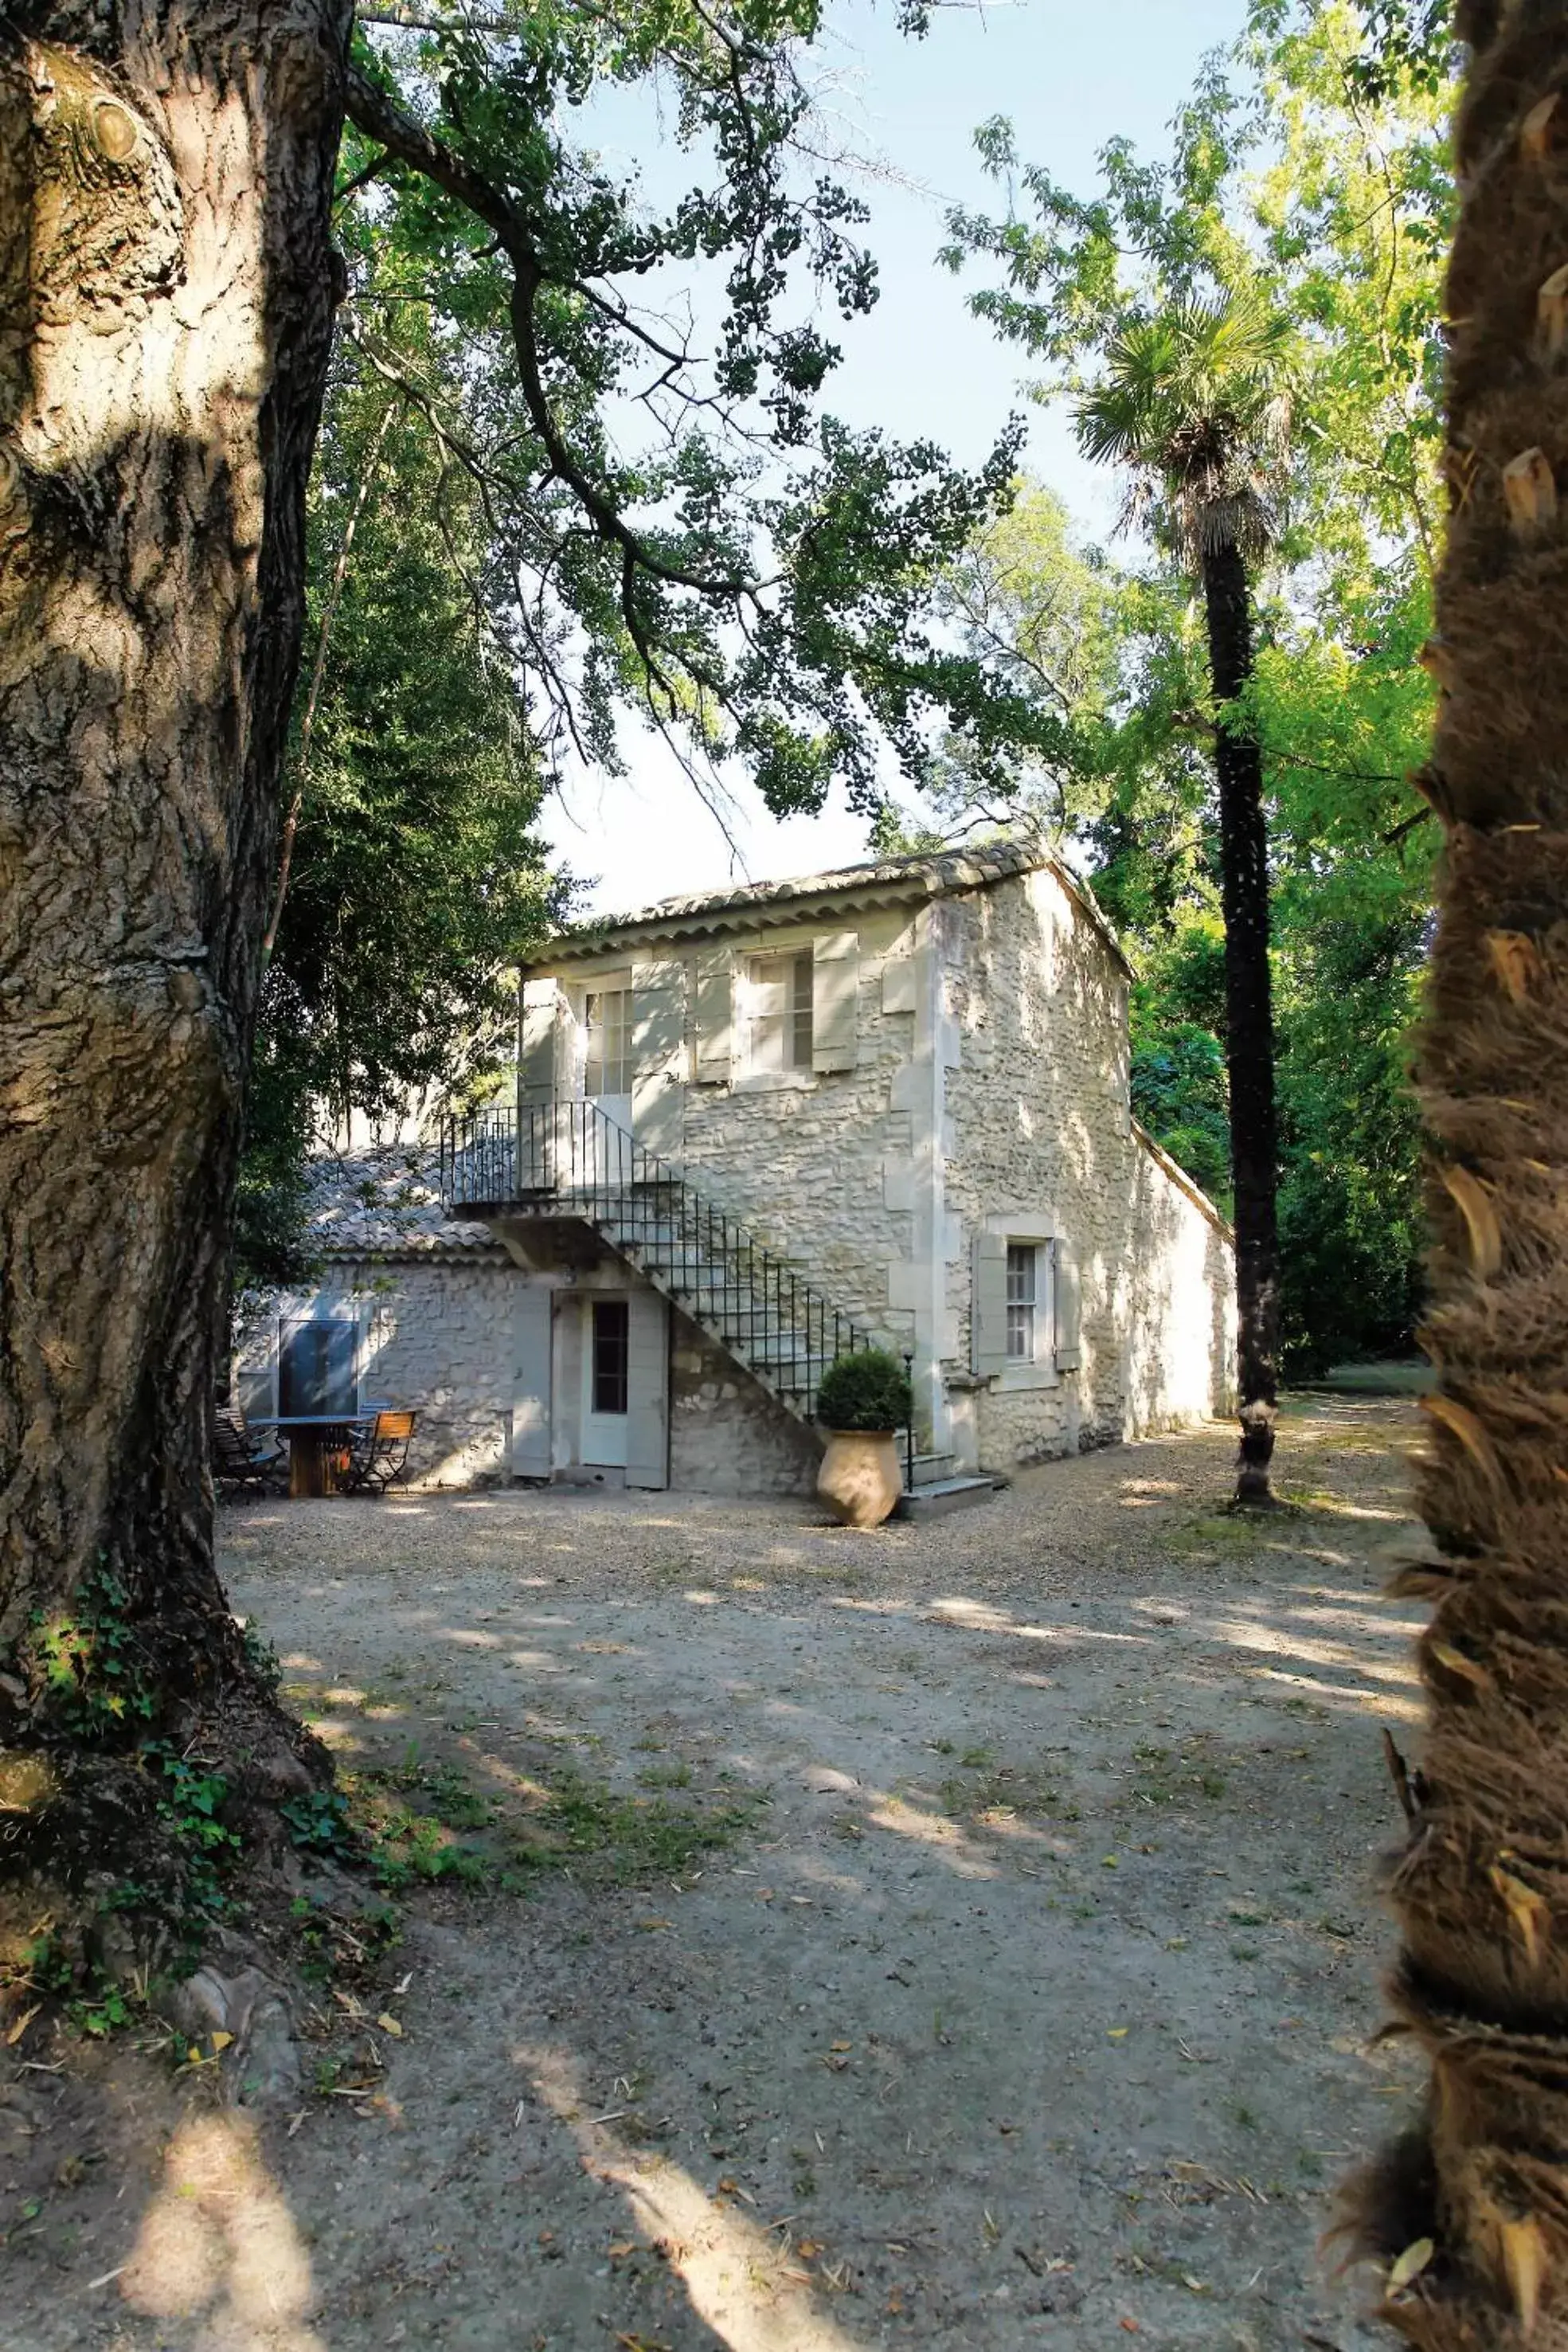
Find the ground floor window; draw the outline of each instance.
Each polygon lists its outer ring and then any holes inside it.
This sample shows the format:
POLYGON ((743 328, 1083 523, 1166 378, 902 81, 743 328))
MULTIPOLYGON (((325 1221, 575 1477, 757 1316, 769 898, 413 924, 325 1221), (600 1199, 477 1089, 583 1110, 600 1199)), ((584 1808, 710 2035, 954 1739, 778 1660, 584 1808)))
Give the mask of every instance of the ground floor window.
POLYGON ((357 1402, 354 1361, 355 1324, 346 1319, 318 1319, 286 1324, 281 1331, 278 1372, 278 1412, 284 1418, 354 1413, 357 1402))
POLYGON ((592 1324, 591 1411, 596 1414, 625 1415, 628 1412, 629 1307, 626 1300, 600 1300, 593 1303, 592 1324))
POLYGON ((1043 1253, 1040 1244, 1009 1243, 1007 1249, 1006 1288, 1007 1325, 1007 1360, 1011 1364, 1033 1364, 1039 1360, 1043 1287, 1040 1262, 1043 1253))

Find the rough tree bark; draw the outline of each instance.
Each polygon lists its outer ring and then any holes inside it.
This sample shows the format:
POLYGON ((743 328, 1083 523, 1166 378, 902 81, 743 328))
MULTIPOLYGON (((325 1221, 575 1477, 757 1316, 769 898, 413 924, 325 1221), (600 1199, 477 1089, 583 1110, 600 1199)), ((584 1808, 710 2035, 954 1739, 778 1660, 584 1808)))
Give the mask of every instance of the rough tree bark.
MULTIPOLYGON (((305 488, 325 378, 334 295, 329 213, 350 14, 348 0, 125 0, 32 8, 10 0, 0 46, 0 1654, 104 1570, 119 1581, 161 1703, 204 1705, 246 1675, 214 1570, 208 1435, 225 1244, 277 826, 277 780, 302 625, 305 488)), ((0 1740, 26 1741, 39 1694, 23 1671, 0 1676, 0 1740)))
POLYGON ((1428 663, 1445 689, 1426 788, 1447 829, 1439 917, 1418 1055, 1435 1239, 1427 1345, 1438 1374, 1418 1493, 1432 1544, 1396 1587, 1437 1604, 1418 1651, 1430 1711, 1420 1772, 1402 1780, 1410 1833, 1391 1887, 1404 1944, 1392 1990, 1397 2017, 1430 2061, 1430 2089, 1422 2122, 1358 2184, 1352 2210, 1364 2247, 1387 2258, 1413 2246, 1430 2257, 1406 2284, 1395 2271, 1383 2311, 1403 2338, 1431 2352, 1560 2352, 1568 2340, 1568 11, 1559 0, 1464 10, 1459 28, 1476 47, 1456 127, 1460 209, 1448 289, 1449 530, 1428 663))
MULTIPOLYGON (((1235 1503, 1241 1507, 1265 1507, 1272 1502, 1270 1476, 1276 1423, 1280 1307, 1277 1211, 1278 1155, 1270 958, 1270 895, 1260 751, 1255 740, 1241 730, 1220 729, 1216 737, 1227 1012, 1227 1049, 1236 1244, 1240 1440, 1235 1503)), ((1202 568, 1213 690, 1218 700, 1229 703, 1246 688, 1252 670, 1251 618, 1246 564, 1233 542, 1205 549, 1202 568)))

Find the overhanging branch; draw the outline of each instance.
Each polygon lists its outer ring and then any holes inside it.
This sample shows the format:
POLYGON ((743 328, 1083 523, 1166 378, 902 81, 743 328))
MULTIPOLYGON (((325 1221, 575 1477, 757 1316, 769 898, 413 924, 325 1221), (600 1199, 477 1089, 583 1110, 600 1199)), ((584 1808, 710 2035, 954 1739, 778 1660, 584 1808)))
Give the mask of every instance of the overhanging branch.
POLYGON ((630 600, 639 571, 667 585, 684 588, 712 602, 731 604, 756 593, 758 583, 747 576, 704 572, 671 561, 624 520, 609 493, 583 467, 560 429, 546 387, 537 331, 536 304, 540 289, 552 282, 586 293, 574 280, 552 278, 539 258, 530 224, 511 200, 400 107, 361 69, 350 65, 347 80, 347 112, 360 130, 377 141, 406 166, 429 178, 493 230, 512 268, 515 286, 509 311, 524 404, 555 474, 574 492, 599 537, 623 555, 622 610, 629 627, 637 635, 630 600))
POLYGON ((367 24, 438 35, 464 31, 497 37, 520 38, 524 28, 517 19, 503 16, 476 15, 469 12, 445 16, 419 8, 397 5, 397 0, 385 0, 377 7, 360 7, 355 11, 358 21, 367 24))

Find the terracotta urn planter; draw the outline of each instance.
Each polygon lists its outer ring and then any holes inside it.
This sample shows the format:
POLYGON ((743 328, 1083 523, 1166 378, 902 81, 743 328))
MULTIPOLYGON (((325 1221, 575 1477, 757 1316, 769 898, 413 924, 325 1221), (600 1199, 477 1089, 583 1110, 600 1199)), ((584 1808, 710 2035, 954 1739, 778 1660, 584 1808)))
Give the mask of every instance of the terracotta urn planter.
POLYGON ((867 1529, 880 1526, 890 1515, 904 1490, 894 1434, 892 1431, 830 1431, 817 1481, 817 1493, 831 1512, 843 1524, 867 1529))

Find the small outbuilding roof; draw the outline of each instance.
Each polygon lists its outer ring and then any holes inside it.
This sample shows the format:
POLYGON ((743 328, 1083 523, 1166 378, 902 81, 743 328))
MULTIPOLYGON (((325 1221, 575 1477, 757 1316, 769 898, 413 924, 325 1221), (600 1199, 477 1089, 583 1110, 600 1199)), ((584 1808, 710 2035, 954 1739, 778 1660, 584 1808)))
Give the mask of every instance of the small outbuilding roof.
POLYGON ((486 1224, 447 1216, 441 1202, 437 1153, 428 1146, 406 1144, 371 1148, 344 1155, 324 1155, 308 1166, 308 1203, 305 1219, 305 1247, 309 1254, 338 1260, 347 1257, 399 1258, 436 1256, 503 1257, 507 1255, 486 1224))
POLYGON ((712 937, 799 919, 804 916, 925 900, 985 888, 1030 872, 1051 871, 1124 971, 1132 974, 1126 957, 1088 886, 1076 877, 1055 852, 1038 840, 1005 839, 967 847, 883 858, 804 877, 733 887, 721 891, 669 898, 629 914, 589 918, 554 936, 529 957, 527 969, 543 971, 566 960, 589 958, 664 939, 712 937))

